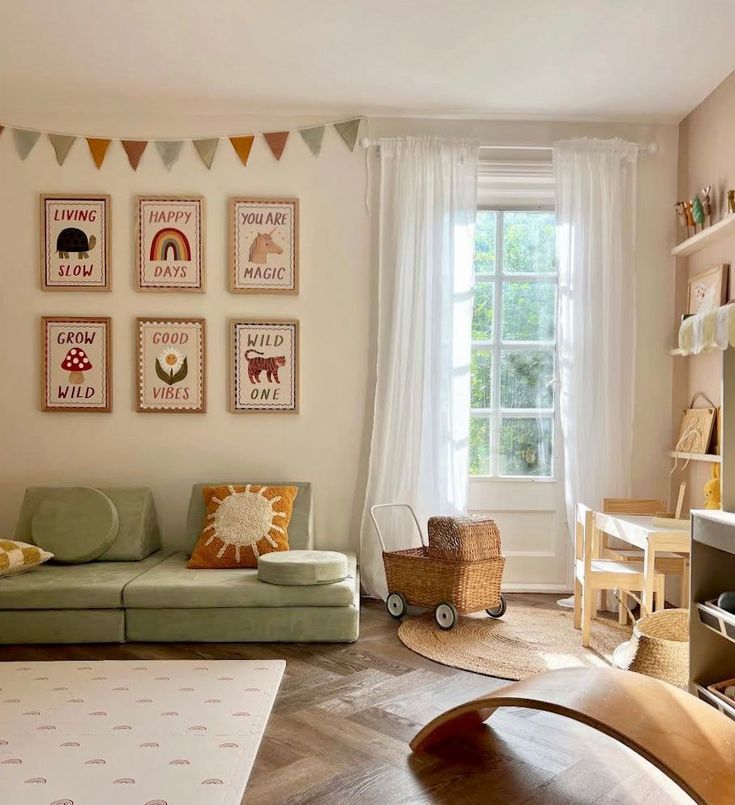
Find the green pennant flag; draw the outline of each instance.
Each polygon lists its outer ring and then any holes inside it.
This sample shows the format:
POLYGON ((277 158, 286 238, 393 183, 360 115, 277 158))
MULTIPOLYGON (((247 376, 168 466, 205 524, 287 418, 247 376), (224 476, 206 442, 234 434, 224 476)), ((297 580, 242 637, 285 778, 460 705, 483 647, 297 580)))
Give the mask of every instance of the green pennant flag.
POLYGON ((164 165, 169 171, 179 158, 183 143, 184 142, 180 140, 174 141, 156 141, 156 146, 164 165))
POLYGON ((208 139, 204 139, 194 140, 193 143, 200 157, 207 168, 210 169, 212 164, 219 141, 219 138, 212 138, 208 139))
POLYGON ((28 130, 14 129, 13 134, 15 146, 18 154, 24 161, 33 149, 40 136, 40 132, 28 130))
POLYGON ((357 118, 352 120, 334 124, 334 126, 349 149, 353 152, 355 146, 361 121, 361 118, 357 118))
POLYGON ((53 134, 49 133, 48 137, 54 149, 58 164, 61 166, 64 162, 72 145, 75 141, 76 137, 67 135, 53 134))
POLYGON ((318 156, 320 152, 325 128, 323 125, 300 130, 300 134, 314 156, 318 156))

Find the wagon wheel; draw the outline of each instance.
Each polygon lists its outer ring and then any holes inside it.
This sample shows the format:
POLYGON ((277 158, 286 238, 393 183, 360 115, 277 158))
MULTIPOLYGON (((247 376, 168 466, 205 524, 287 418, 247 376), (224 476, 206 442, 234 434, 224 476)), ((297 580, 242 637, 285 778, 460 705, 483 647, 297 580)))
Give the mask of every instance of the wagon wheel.
POLYGON ((488 615, 493 618, 499 618, 503 616, 506 612, 507 608, 507 604, 506 600, 501 593, 499 604, 496 608, 491 608, 485 609, 488 615))
POLYGON ((396 619, 400 619, 406 613, 407 607, 407 603, 405 598, 401 592, 393 592, 388 595, 386 602, 386 607, 389 614, 396 619))
POLYGON ((454 605, 450 603, 442 602, 435 607, 434 616, 437 623, 443 630, 449 630, 454 627, 458 619, 458 614, 454 605))

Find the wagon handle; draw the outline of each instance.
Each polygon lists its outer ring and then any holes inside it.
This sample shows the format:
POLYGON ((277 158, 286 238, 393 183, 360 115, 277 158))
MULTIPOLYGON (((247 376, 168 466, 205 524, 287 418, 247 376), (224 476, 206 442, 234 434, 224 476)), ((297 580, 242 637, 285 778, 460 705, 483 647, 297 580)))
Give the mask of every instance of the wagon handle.
POLYGON ((406 503, 388 503, 384 504, 377 504, 370 507, 370 516, 374 525, 380 544, 382 551, 386 552, 385 542, 378 523, 374 513, 378 509, 394 507, 404 507, 409 510, 418 531, 422 546, 425 547, 424 537, 415 512, 411 505, 406 503))

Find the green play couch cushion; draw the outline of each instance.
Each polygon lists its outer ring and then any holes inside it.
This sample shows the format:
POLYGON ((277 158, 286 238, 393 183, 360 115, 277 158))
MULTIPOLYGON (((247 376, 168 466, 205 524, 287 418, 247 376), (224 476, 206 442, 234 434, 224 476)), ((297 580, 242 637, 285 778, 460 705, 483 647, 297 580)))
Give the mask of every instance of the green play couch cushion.
POLYGON ((53 554, 55 562, 72 564, 89 562, 97 558, 109 548, 117 537, 119 522, 118 512, 111 500, 103 493, 91 487, 71 487, 56 490, 41 503, 32 518, 31 529, 34 544, 53 554))
POLYGON ((310 607, 348 606, 353 603, 356 579, 356 560, 354 554, 348 557, 348 577, 339 582, 308 587, 272 585, 258 580, 256 569, 190 569, 186 567, 187 555, 178 552, 127 585, 122 596, 125 608, 152 609, 162 608, 177 609, 205 608, 310 607))
POLYGON ((329 584, 343 580, 348 574, 347 555, 333 551, 310 551, 290 550, 279 552, 273 552, 260 556, 258 560, 258 578, 264 582, 277 585, 296 586, 307 586, 323 584, 329 584))
POLYGON ((167 555, 163 552, 158 552, 143 560, 132 562, 97 562, 74 565, 54 565, 47 563, 26 573, 7 577, 0 580, 0 610, 43 610, 119 608, 123 606, 123 591, 126 585, 162 561, 167 555))

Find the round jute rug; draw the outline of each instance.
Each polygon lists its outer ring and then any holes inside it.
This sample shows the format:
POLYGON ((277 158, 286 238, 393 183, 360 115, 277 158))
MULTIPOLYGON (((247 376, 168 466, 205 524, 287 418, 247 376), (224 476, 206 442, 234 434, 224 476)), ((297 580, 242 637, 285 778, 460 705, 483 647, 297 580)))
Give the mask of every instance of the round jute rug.
POLYGON ((408 648, 423 656, 442 664, 486 675, 512 680, 523 679, 546 670, 568 667, 609 667, 614 648, 631 637, 631 627, 621 627, 615 621, 595 620, 592 624, 590 648, 582 648, 581 632, 573 628, 573 612, 522 604, 513 599, 502 619, 495 620, 483 614, 463 616, 452 630, 444 631, 437 626, 431 614, 404 620, 398 629, 398 637, 408 648))

